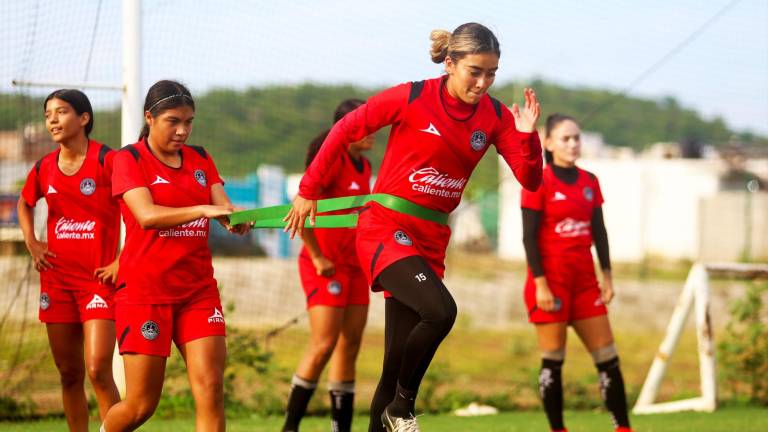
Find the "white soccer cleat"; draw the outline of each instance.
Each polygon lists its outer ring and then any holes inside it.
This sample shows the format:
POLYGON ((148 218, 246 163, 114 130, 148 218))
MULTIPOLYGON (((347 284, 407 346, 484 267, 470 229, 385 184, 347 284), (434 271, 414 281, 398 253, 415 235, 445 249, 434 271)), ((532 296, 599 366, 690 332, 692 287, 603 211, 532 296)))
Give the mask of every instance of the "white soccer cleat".
POLYGON ((403 418, 391 416, 386 409, 385 409, 381 416, 381 418, 383 425, 388 432, 420 432, 416 417, 403 418))

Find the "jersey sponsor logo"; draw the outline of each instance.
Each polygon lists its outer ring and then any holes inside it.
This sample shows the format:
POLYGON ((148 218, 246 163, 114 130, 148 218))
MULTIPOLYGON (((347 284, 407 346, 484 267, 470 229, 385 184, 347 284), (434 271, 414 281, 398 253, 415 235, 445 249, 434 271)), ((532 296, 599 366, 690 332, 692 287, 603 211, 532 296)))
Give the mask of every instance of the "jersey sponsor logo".
POLYGON ((552 201, 563 201, 567 199, 566 195, 558 191, 557 190, 553 196, 552 201))
POLYGON ((331 280, 327 285, 327 289, 329 293, 333 295, 337 295, 341 294, 342 288, 342 286, 340 282, 335 280, 331 280))
POLYGON ((356 181, 352 181, 349 186, 348 189, 349 190, 360 190, 360 186, 359 185, 356 181))
POLYGON ((48 293, 43 292, 40 296, 39 305, 40 309, 44 311, 50 308, 50 298, 48 294, 48 293))
POLYGON ((84 178, 80 184, 80 191, 83 195, 88 196, 92 195, 96 190, 96 184, 93 178, 84 178))
POLYGON ((145 321, 141 327, 141 334, 145 339, 150 341, 154 340, 158 337, 159 333, 159 326, 153 320, 145 321))
POLYGON ((409 237, 404 231, 400 230, 399 230, 394 233, 394 238, 397 243, 404 246, 412 246, 412 241, 409 237))
POLYGON ((158 175, 156 175, 156 179, 149 185, 164 184, 169 184, 171 183, 167 180, 163 178, 158 175))
POLYGON ((61 217, 56 223, 54 230, 54 233, 57 239, 82 240, 90 240, 95 239, 95 230, 96 222, 92 220, 80 221, 76 221, 73 219, 68 219, 65 217, 61 217))
POLYGON ((51 185, 49 185, 47 190, 46 195, 58 193, 56 189, 51 185))
POLYGON ((591 221, 582 221, 571 218, 566 218, 557 223, 555 227, 555 232, 561 236, 566 238, 590 235, 591 221))
POLYGON ((193 221, 171 228, 158 231, 158 235, 161 237, 207 237, 208 233, 209 221, 207 218, 200 218, 193 221))
POLYGON ((418 130, 420 131, 432 134, 437 136, 441 136, 440 132, 436 129, 434 125, 430 122, 428 127, 424 129, 418 130))
POLYGON ((95 293, 91 301, 87 304, 86 309, 86 310, 99 309, 108 309, 109 307, 107 303, 102 297, 95 293))
POLYGON ((193 174, 195 179, 202 187, 206 187, 207 183, 207 181, 206 176, 204 171, 200 169, 196 169, 193 174))
POLYGON ((477 151, 481 151, 486 147, 487 141, 487 137, 484 131, 478 130, 472 133, 470 140, 470 144, 473 150, 477 151))
POLYGON ((467 178, 454 179, 440 172, 436 169, 432 167, 417 169, 409 176, 409 180, 412 184, 412 190, 423 193, 440 197, 451 198, 460 198, 464 187, 467 182, 467 178))
POLYGON ((222 315, 221 311, 214 307, 214 311, 212 316, 208 317, 208 323, 210 324, 215 323, 219 323, 223 324, 225 323, 223 313, 222 315))
POLYGON ((589 201, 593 201, 594 195, 593 189, 591 187, 587 186, 583 188, 583 195, 585 199, 589 201))

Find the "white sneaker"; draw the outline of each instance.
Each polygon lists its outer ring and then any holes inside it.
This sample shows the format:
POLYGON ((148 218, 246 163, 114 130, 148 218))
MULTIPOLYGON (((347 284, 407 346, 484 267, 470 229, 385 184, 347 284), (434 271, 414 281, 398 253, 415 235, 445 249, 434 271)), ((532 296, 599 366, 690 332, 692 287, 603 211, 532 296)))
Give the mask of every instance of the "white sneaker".
POLYGON ((386 408, 381 416, 381 418, 383 425, 388 432, 420 432, 416 417, 403 418, 399 417, 391 416, 386 408))

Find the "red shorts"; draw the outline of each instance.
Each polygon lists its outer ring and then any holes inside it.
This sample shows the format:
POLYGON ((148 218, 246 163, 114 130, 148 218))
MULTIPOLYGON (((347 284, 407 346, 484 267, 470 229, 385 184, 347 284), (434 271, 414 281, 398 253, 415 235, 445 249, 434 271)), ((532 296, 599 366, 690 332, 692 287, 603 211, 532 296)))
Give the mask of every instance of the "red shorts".
POLYGON ((449 227, 435 222, 427 221, 386 208, 373 201, 361 211, 359 217, 356 243, 358 256, 363 271, 369 284, 374 291, 382 291, 381 287, 373 282, 382 270, 397 261, 410 256, 420 256, 424 258, 438 277, 443 278, 445 270, 444 258, 451 232, 449 227))
POLYGON ((225 323, 218 290, 212 290, 183 303, 165 304, 127 304, 118 293, 116 300, 116 332, 120 354, 130 353, 168 357, 170 355, 171 341, 180 346, 197 339, 212 336, 226 336, 225 323))
POLYGON ((41 290, 39 308, 39 321, 46 323, 83 323, 89 320, 98 319, 115 320, 114 287, 110 285, 93 284, 79 289, 72 289, 52 288, 43 283, 41 290))
POLYGON ((559 303, 559 309, 551 312, 546 312, 538 308, 536 302, 536 289, 533 277, 529 269, 524 292, 525 302, 527 307, 530 323, 569 322, 607 314, 607 310, 601 299, 601 291, 595 275, 594 265, 591 254, 587 256, 576 258, 568 258, 543 260, 543 267, 548 286, 559 303))
POLYGON ((334 275, 330 277, 317 275, 316 270, 309 256, 302 254, 299 258, 299 270, 302 284, 305 294, 308 308, 318 305, 344 308, 349 305, 369 305, 369 288, 364 274, 358 266, 338 266, 334 275))

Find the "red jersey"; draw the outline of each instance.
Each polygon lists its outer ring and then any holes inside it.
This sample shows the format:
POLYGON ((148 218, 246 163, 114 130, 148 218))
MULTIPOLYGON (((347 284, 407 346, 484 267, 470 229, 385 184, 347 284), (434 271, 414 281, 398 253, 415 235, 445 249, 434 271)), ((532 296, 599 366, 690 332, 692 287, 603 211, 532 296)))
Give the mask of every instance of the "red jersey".
MULTIPOLYGON (((323 178, 320 193, 321 199, 357 195, 366 195, 370 193, 371 163, 363 156, 357 162, 345 150, 336 161, 327 176, 323 178)), ((332 261, 337 266, 344 266, 359 267, 359 263, 355 249, 355 228, 345 229, 313 229, 321 251, 325 257, 332 261)), ((310 257, 304 246, 301 252, 302 256, 310 257)))
POLYGON ((402 84, 379 93, 337 122, 301 181, 299 193, 304 198, 321 199, 322 179, 326 177, 347 143, 357 141, 387 125, 392 125, 387 149, 373 193, 391 194, 437 211, 450 212, 458 205, 470 175, 491 144, 504 158, 522 185, 528 189, 536 189, 540 183, 542 162, 541 148, 537 133, 524 133, 516 130, 511 112, 502 103, 486 94, 477 105, 467 105, 451 97, 444 86, 444 77, 424 81, 402 84))
POLYGON ((34 207, 39 199, 44 197, 48 206, 47 227, 48 249, 57 256, 47 258, 54 268, 40 272, 43 287, 66 289, 81 289, 100 284, 94 277, 95 269, 109 264, 115 260, 119 236, 120 218, 118 205, 111 195, 111 178, 115 151, 91 139, 88 144, 85 159, 77 172, 72 175, 65 175, 58 167, 60 148, 48 154, 38 161, 30 171, 22 191, 22 196, 27 205, 34 207))
POLYGON ((121 149, 115 157, 112 194, 118 198, 126 229, 126 239, 120 262, 118 287, 126 286, 123 294, 129 303, 140 304, 153 304, 174 303, 186 300, 205 289, 216 288, 210 250, 208 246, 209 219, 201 218, 176 227, 157 229, 142 229, 122 198, 122 194, 135 188, 144 187, 150 191, 154 204, 169 207, 183 207, 211 204, 211 185, 223 183, 211 158, 202 147, 184 145, 181 149, 182 166, 176 169, 166 165, 154 156, 145 140, 121 149))
POLYGON ((594 209, 599 207, 604 203, 597 177, 583 169, 578 169, 578 177, 576 182, 572 184, 565 183, 556 177, 551 168, 547 166, 544 170, 541 188, 534 192, 523 190, 521 196, 521 207, 527 208, 541 212, 541 224, 539 230, 538 242, 542 258, 556 256, 571 252, 585 252, 591 254, 590 249, 593 241, 591 226, 591 221, 594 209))

